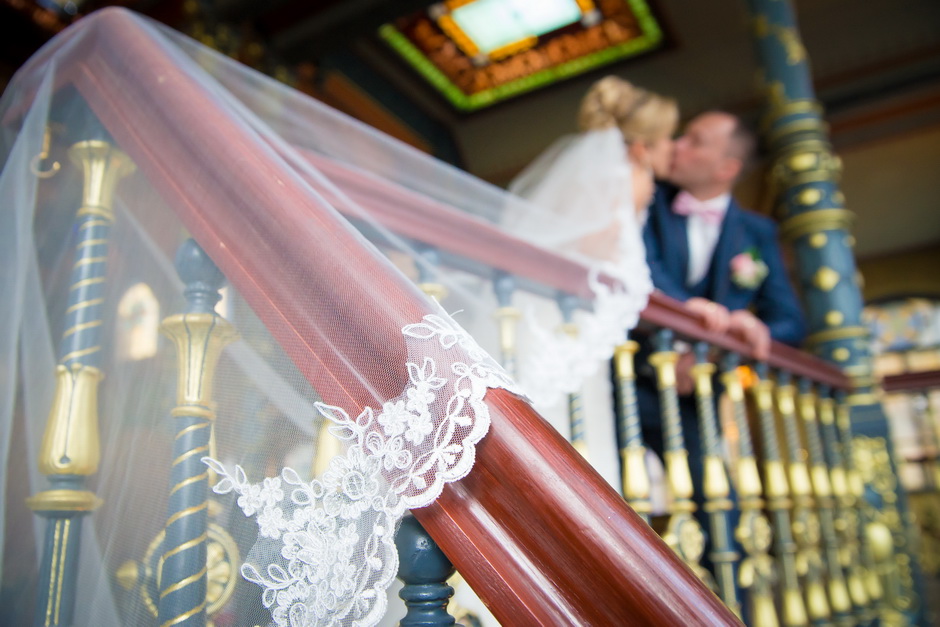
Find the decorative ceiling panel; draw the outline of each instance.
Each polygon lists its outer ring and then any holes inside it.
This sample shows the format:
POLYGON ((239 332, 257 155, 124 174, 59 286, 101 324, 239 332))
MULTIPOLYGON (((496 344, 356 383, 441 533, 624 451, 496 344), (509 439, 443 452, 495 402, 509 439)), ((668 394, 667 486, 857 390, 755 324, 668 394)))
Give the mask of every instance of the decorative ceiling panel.
POLYGON ((541 88, 593 69, 655 49, 663 43, 662 30, 645 0, 446 0, 380 28, 379 36, 459 111, 472 112, 530 91, 541 88))

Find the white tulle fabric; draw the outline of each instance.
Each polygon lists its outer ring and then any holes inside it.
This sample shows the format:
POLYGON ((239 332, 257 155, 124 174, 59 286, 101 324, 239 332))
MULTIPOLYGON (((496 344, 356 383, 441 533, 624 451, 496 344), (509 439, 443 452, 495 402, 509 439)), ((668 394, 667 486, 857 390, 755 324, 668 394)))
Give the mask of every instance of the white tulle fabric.
MULTIPOLYGON (((359 406, 327 405, 288 345, 278 344, 234 284, 219 309, 242 337, 223 351, 215 376, 217 449, 205 461, 218 476, 213 522, 230 536, 244 558, 241 576, 259 586, 240 584, 216 623, 299 625, 374 625, 382 620, 398 562, 393 541, 398 521, 407 510, 432 503, 446 484, 471 472, 476 445, 489 429, 486 391, 496 387, 539 398, 578 387, 608 357, 645 304, 649 288, 638 227, 630 203, 630 173, 621 141, 611 132, 581 136, 557 150, 547 169, 530 171, 519 196, 487 184, 141 17, 132 23, 211 99, 211 111, 185 112, 170 119, 154 90, 148 122, 154 129, 224 118, 240 125, 244 151, 305 192, 312 206, 344 221, 360 251, 385 269, 381 278, 350 277, 370 290, 379 306, 343 312, 380 330, 389 345, 406 347, 404 362, 379 363, 372 373, 355 373, 360 388, 374 391, 375 402, 359 406), (519 294, 541 302, 524 326, 535 339, 521 355, 521 384, 514 383, 490 356, 497 350, 493 332, 476 325, 491 319, 489 274, 458 267, 431 268, 418 245, 383 226, 368 203, 356 203, 347 182, 334 180, 311 164, 309 153, 342 165, 363 178, 378 179, 471 214, 474 218, 573 257, 616 279, 614 286, 592 279, 595 297, 575 314, 582 332, 575 341, 537 318, 555 303, 541 296, 519 294), (587 237, 619 223, 615 253, 594 258, 554 235, 587 237), (429 299, 418 317, 395 296, 422 297, 413 283, 420 270, 425 279, 445 285, 450 295, 439 304, 429 299), (327 451, 324 423, 342 444, 319 475, 312 468, 327 451), (561 200, 545 185, 559 185, 570 192, 561 200)), ((15 76, 0 102, 3 166, 0 182, 0 291, 10 306, 0 308, 0 459, 5 477, 25 477, 21 483, 3 482, 0 546, 16 553, 3 557, 2 598, 14 624, 33 615, 23 590, 33 590, 45 524, 25 509, 23 499, 48 487, 36 459, 54 388, 55 346, 63 331, 81 177, 65 156, 68 145, 122 120, 97 120, 76 91, 60 88, 60 63, 94 51, 95 41, 110 36, 93 14, 58 36, 15 76), (41 164, 58 160, 63 169, 49 178, 37 178, 35 166, 48 125, 55 127, 51 154, 41 164)), ((113 577, 129 559, 142 563, 167 519, 168 470, 173 458, 176 370, 173 346, 161 338, 153 355, 133 360, 117 349, 144 317, 118 315, 121 298, 142 282, 151 290, 158 319, 186 310, 183 288, 171 261, 184 236, 184 225, 143 166, 118 184, 105 303, 99 434, 103 461, 91 486, 104 505, 84 520, 76 625, 111 626, 152 623, 152 593, 142 581, 125 591, 113 577)), ((240 180, 217 181, 197 168, 176 183, 196 208, 210 198, 238 196, 240 180)), ((320 330, 336 358, 371 356, 371 346, 344 331, 344 318, 329 318, 320 330)), ((160 85, 162 79, 125 66, 108 79, 160 85)), ((316 310, 325 297, 297 285, 297 309, 316 310)), ((317 214, 301 226, 310 236, 310 255, 320 254, 317 214)), ((344 273, 344 258, 335 258, 336 273, 344 273)), ((209 251, 218 242, 200 242, 209 251)))
POLYGON ((509 185, 510 191, 532 203, 517 211, 508 211, 503 220, 504 227, 518 237, 550 249, 560 251, 579 259, 591 268, 589 280, 594 297, 590 310, 581 310, 572 317, 577 333, 569 334, 539 314, 539 305, 529 302, 523 308, 526 331, 532 335, 528 350, 524 351, 519 376, 521 386, 537 405, 549 406, 558 402, 563 395, 578 392, 586 379, 594 375, 625 339, 625 331, 633 328, 653 289, 641 234, 643 216, 636 211, 633 197, 632 168, 621 131, 613 127, 560 138, 545 151, 509 185), (613 286, 600 282, 597 277, 602 273, 617 280, 613 286))

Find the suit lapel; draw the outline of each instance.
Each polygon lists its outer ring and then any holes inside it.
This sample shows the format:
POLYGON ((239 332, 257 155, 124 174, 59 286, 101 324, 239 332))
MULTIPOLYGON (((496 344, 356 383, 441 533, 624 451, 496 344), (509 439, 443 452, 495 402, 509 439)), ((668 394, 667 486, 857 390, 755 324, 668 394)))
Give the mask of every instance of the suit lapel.
POLYGON ((672 211, 671 205, 678 190, 673 189, 662 195, 663 210, 662 214, 664 218, 663 223, 664 231, 662 241, 664 245, 662 253, 675 279, 682 285, 686 285, 688 275, 689 255, 687 223, 687 216, 679 215, 672 211))
POLYGON ((741 210, 737 205, 736 201, 732 198, 722 224, 721 232, 714 252, 710 269, 713 294, 713 300, 724 305, 731 289, 731 276, 730 265, 732 257, 737 253, 741 252, 742 233, 741 210))

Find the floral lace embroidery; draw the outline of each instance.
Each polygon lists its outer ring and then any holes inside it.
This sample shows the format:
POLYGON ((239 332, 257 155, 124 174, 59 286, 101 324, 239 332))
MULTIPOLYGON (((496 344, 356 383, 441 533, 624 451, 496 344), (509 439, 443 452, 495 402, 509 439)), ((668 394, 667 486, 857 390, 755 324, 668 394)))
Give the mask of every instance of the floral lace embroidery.
POLYGON ((260 536, 241 569, 242 577, 263 587, 262 601, 278 626, 373 625, 385 614, 386 590, 397 573, 398 559, 393 537, 398 523, 407 509, 428 505, 439 495, 445 483, 465 477, 473 465, 476 443, 488 432, 490 417, 483 399, 489 388, 500 387, 519 393, 508 376, 465 331, 445 315, 426 315, 422 322, 405 326, 402 331, 411 350, 416 339, 425 347, 422 359, 406 363, 410 383, 402 396, 384 403, 378 415, 369 406, 353 419, 342 408, 316 402, 321 414, 335 423, 329 431, 349 444, 345 454, 333 458, 323 475, 307 483, 292 468, 284 468, 279 477, 265 478, 262 483, 251 483, 239 465, 231 472, 211 457, 202 460, 221 477, 213 489, 217 494, 238 493, 237 503, 247 517, 255 516, 260 536))

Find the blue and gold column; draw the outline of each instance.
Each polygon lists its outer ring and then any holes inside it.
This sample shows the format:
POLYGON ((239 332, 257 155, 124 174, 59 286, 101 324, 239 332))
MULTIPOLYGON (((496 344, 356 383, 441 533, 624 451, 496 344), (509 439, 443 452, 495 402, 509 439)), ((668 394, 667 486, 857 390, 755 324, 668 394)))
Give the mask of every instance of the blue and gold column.
POLYGON ((854 215, 844 207, 844 198, 838 184, 841 173, 841 162, 833 152, 821 107, 815 97, 806 53, 797 30, 789 0, 748 0, 752 12, 756 39, 762 63, 768 102, 761 130, 773 158, 772 180, 775 208, 781 219, 781 236, 793 243, 810 329, 808 347, 818 355, 837 364, 851 376, 856 387, 854 403, 874 403, 868 332, 861 322, 862 300, 853 251, 854 239, 849 231, 854 215))
MULTIPOLYGON (((891 441, 886 418, 875 392, 869 334, 862 322, 861 278, 857 270, 853 253, 854 239, 849 230, 853 217, 839 188, 841 162, 833 152, 820 106, 813 89, 806 51, 801 41, 790 0, 748 0, 767 93, 767 108, 762 130, 773 159, 772 180, 775 207, 782 220, 781 235, 793 243, 809 328, 807 348, 815 354, 836 364, 851 378, 853 385, 847 400, 851 409, 852 432, 856 438, 891 441)), ((924 619, 915 602, 906 608, 893 608, 909 621, 921 623, 924 619)), ((904 543, 909 531, 902 525, 892 529, 896 545, 904 543)), ((897 558, 916 573, 916 562, 910 554, 897 558)), ((903 517, 906 513, 904 494, 900 490, 895 496, 903 517)))
POLYGON ((96 495, 84 488, 85 478, 97 472, 100 456, 98 430, 98 384, 101 379, 101 332, 105 299, 109 236, 114 217, 112 202, 115 187, 120 180, 134 171, 134 166, 127 156, 105 140, 88 140, 73 145, 69 152, 70 159, 83 173, 82 204, 76 215, 77 241, 66 312, 65 329, 60 346, 55 397, 43 436, 39 458, 40 471, 49 478, 50 488, 28 499, 29 508, 48 520, 40 571, 35 624, 47 626, 71 625, 76 598, 76 583, 82 518, 101 504, 96 495))
POLYGON ((192 239, 186 241, 177 253, 177 269, 186 286, 187 311, 164 319, 160 330, 176 344, 178 359, 177 405, 172 411, 176 433, 173 450, 168 511, 159 577, 158 621, 161 626, 204 625, 206 620, 207 557, 208 469, 200 460, 209 454, 212 425, 215 416, 212 391, 215 368, 222 349, 238 336, 230 323, 213 312, 225 277, 192 239))

